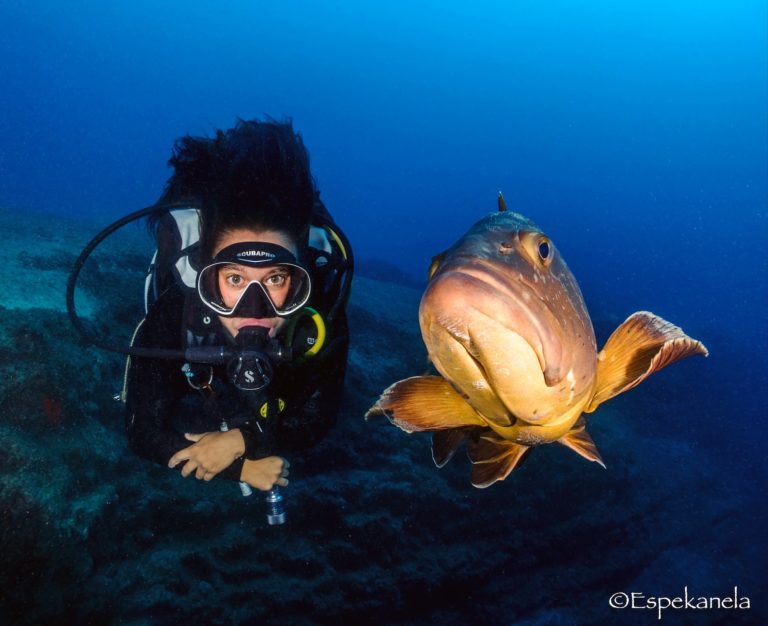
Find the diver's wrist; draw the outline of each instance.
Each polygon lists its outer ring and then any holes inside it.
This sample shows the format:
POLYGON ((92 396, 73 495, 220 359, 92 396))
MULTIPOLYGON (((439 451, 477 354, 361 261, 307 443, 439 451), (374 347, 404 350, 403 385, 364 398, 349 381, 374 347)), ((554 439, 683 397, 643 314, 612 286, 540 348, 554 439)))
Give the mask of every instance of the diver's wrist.
POLYGON ((263 443, 262 437, 252 429, 250 424, 246 424, 243 428, 238 429, 244 441, 244 447, 243 458, 250 460, 256 458, 260 458, 264 456, 263 443))
POLYGON ((235 428, 227 432, 232 433, 232 439, 236 447, 235 452, 235 458, 240 458, 244 456, 246 451, 246 444, 245 437, 242 432, 239 428, 235 428))

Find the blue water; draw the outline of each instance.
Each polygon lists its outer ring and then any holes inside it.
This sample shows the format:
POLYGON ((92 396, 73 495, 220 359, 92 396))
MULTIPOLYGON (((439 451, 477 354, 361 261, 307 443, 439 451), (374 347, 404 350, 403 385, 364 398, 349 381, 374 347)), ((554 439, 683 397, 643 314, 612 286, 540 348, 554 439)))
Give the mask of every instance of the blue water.
MULTIPOLYGON (((241 118, 290 116, 305 139, 323 198, 363 259, 383 259, 419 279, 425 275, 430 257, 448 246, 484 213, 494 210, 499 189, 510 207, 531 217, 552 237, 578 279, 598 328, 616 325, 634 310, 650 310, 680 325, 712 352, 707 362, 685 362, 643 386, 649 414, 636 416, 653 435, 691 441, 718 453, 736 485, 764 486, 767 389, 768 219, 768 49, 765 1, 492 2, 210 2, 194 1, 110 3, 74 0, 70 2, 0 2, 0 206, 73 215, 102 224, 156 200, 170 171, 166 165, 174 139, 184 134, 211 134, 241 118), (651 407, 653 395, 675 395, 682 412, 667 416, 651 407)), ((747 534, 764 550, 755 516, 750 513, 747 534)))

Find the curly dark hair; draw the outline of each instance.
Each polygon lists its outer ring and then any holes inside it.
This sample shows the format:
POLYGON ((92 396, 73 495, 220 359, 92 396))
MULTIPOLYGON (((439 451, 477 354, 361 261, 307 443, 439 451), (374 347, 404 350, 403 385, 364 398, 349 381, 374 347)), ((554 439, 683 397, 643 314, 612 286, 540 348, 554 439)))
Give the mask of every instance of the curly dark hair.
POLYGON ((301 248, 306 240, 316 194, 315 185, 310 172, 308 153, 299 134, 295 132, 290 119, 283 121, 238 120, 234 128, 224 131, 218 130, 214 138, 185 136, 177 140, 169 163, 174 169, 158 204, 184 201, 201 210, 200 240, 202 259, 210 259, 217 242, 225 232, 239 228, 258 230, 276 230, 286 234, 301 248))

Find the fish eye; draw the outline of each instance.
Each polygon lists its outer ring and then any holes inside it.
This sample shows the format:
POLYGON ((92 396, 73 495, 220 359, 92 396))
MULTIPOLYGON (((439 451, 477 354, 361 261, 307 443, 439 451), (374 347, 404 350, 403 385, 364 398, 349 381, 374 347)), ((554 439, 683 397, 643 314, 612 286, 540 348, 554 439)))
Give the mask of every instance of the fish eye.
POLYGON ((546 262, 550 256, 551 250, 549 241, 545 239, 541 239, 539 243, 538 248, 539 256, 542 261, 546 262))
POLYGON ((554 251, 550 240, 545 236, 540 236, 535 244, 536 250, 538 254, 538 259, 540 263, 547 267, 552 263, 554 256, 554 251))
POLYGON ((520 233, 519 238, 526 257, 530 262, 542 268, 548 268, 554 260, 555 254, 555 248, 550 239, 540 231, 527 231, 520 233))

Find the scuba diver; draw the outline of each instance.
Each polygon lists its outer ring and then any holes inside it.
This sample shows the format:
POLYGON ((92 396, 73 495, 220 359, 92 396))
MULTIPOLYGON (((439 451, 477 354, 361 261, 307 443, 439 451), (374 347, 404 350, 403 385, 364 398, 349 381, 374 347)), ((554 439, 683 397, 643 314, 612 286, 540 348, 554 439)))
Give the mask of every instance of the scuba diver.
MULTIPOLYGON (((283 456, 313 447, 334 425, 341 397, 348 353, 348 333, 345 310, 353 271, 352 248, 319 199, 310 171, 308 152, 290 122, 267 121, 239 121, 235 127, 209 138, 186 136, 176 141, 170 164, 174 170, 157 205, 127 217, 122 223, 146 214, 158 247, 146 282, 146 314, 133 335, 123 391, 129 447, 138 455, 201 480, 222 479, 239 481, 246 496, 251 487, 266 492, 288 484, 289 464, 283 456)), ((68 304, 72 303, 78 266, 68 286, 68 304)), ((71 306, 70 315, 80 331, 85 332, 71 306)), ((104 234, 81 255, 80 265, 104 234)))

